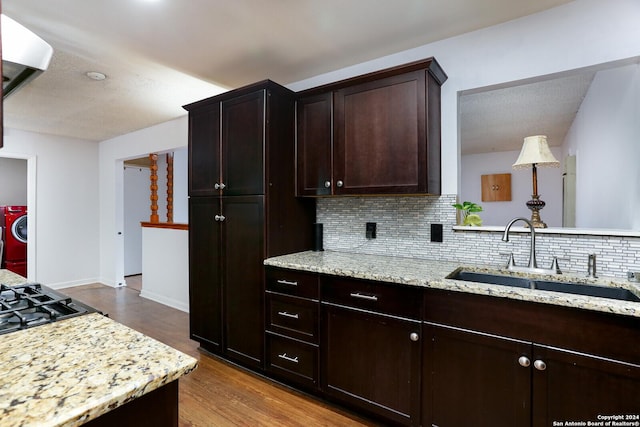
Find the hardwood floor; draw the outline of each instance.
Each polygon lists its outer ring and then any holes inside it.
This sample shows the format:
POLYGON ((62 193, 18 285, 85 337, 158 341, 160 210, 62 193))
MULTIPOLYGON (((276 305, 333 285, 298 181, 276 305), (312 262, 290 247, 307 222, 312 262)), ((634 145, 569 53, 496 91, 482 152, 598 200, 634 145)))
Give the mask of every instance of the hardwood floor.
POLYGON ((278 427, 301 426, 375 426, 380 425, 275 383, 216 358, 198 351, 198 343, 189 339, 188 314, 140 297, 137 290, 127 287, 117 289, 98 284, 62 289, 65 294, 84 302, 108 314, 110 318, 163 342, 198 359, 200 365, 195 371, 179 380, 180 426, 253 426, 271 426, 278 427))
POLYGON ((139 274, 135 275, 125 276, 125 280, 127 287, 136 290, 140 292, 142 288, 142 274, 139 274))

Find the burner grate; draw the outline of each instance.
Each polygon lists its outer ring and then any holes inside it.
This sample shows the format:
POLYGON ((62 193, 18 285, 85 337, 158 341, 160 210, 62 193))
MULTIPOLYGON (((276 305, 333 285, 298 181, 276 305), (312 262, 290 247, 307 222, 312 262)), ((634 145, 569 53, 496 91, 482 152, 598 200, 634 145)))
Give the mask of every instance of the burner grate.
POLYGON ((0 334, 56 321, 82 314, 97 311, 92 308, 39 284, 29 283, 24 285, 12 286, 0 284, 0 334))

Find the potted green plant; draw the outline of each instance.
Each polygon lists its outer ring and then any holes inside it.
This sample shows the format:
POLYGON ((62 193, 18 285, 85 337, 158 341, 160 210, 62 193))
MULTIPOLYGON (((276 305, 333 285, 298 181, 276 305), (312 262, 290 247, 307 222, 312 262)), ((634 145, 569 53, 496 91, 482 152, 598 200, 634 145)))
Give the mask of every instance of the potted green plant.
POLYGON ((458 203, 451 205, 462 213, 462 225, 467 226, 482 226, 482 218, 477 213, 483 210, 481 206, 475 203, 467 201, 464 201, 462 204, 458 203))

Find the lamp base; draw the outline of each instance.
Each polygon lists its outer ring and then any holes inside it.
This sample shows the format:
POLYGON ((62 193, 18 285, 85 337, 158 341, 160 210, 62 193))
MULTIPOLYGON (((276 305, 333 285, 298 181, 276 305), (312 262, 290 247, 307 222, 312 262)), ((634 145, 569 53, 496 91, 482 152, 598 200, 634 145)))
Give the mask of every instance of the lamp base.
MULTIPOLYGON (((534 228, 547 228, 547 225, 541 219, 539 211, 547 204, 538 198, 541 197, 537 194, 532 195, 532 200, 526 202, 527 207, 532 211, 531 220, 531 224, 532 222, 534 228)), ((528 223, 524 226, 528 227, 528 223)))

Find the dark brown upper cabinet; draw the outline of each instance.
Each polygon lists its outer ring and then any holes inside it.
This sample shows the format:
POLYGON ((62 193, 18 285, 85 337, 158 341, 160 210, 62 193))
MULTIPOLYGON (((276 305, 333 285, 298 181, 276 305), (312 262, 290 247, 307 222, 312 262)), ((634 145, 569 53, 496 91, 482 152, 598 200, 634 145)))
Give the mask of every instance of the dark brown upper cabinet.
POLYGON ((189 261, 190 327, 191 338, 200 342, 202 348, 257 370, 264 369, 264 272, 263 262, 264 258, 311 249, 315 217, 315 201, 295 197, 294 93, 272 81, 265 80, 184 106, 189 113, 189 261))
POLYGON ((189 192, 190 196, 239 195, 249 195, 264 194, 264 119, 266 90, 258 87, 255 91, 233 98, 210 103, 198 108, 190 107, 189 126, 191 137, 189 148, 189 192))
POLYGON ((440 87, 447 78, 434 58, 425 60, 345 80, 298 93, 296 110, 297 178, 297 196, 311 196, 377 194, 440 194, 440 87))

